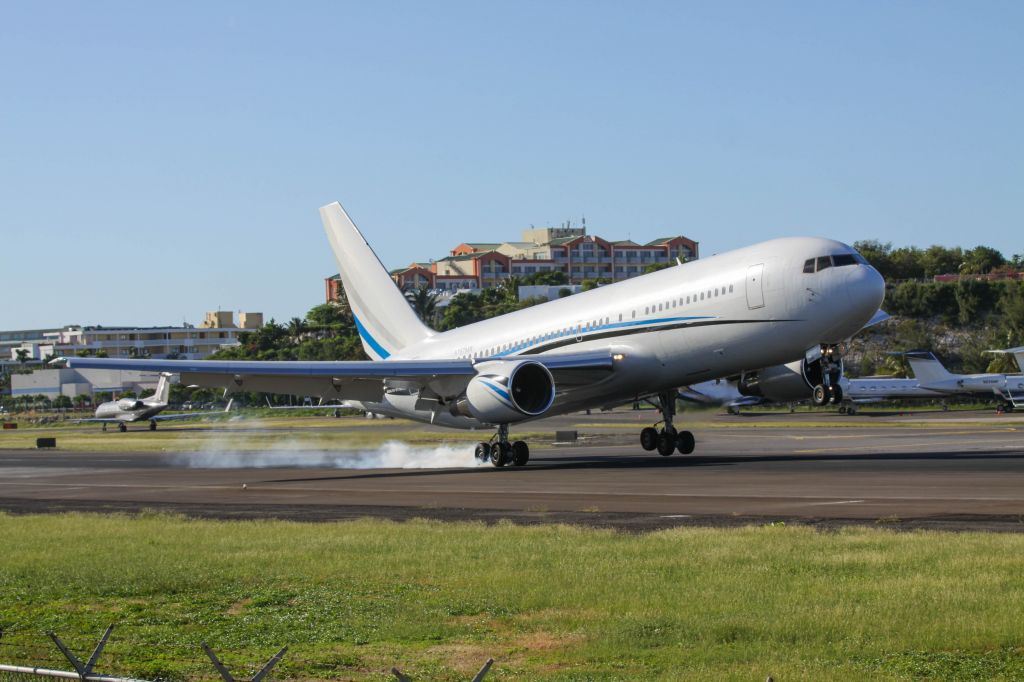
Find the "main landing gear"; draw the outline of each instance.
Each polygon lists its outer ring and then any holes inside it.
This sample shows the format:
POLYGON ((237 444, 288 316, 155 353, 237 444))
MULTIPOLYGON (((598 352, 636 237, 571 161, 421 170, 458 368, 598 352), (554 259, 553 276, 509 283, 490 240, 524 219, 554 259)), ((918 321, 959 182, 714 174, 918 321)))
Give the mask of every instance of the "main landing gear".
POLYGON ((644 450, 651 451, 657 450, 660 455, 668 456, 677 450, 682 454, 689 454, 693 452, 695 447, 695 440, 692 433, 688 431, 677 432, 673 424, 673 418, 675 414, 675 407, 676 393, 672 391, 659 394, 659 407, 664 425, 660 432, 654 427, 647 427, 642 430, 640 436, 641 445, 644 450))
POLYGON ((816 406, 823 406, 830 403, 838 405, 842 403, 843 397, 840 381, 842 375, 841 350, 838 345, 822 345, 821 368, 822 383, 815 385, 812 390, 812 404, 816 406))
POLYGON ((150 420, 149 429, 149 430, 154 431, 157 429, 157 424, 156 420, 150 420))
POLYGON ((122 431, 122 433, 127 431, 127 427, 125 422, 119 422, 118 424, 118 428, 121 433, 122 431))
POLYGON ((524 466, 529 460, 530 455, 528 445, 523 441, 517 441, 510 443, 508 439, 508 424, 499 425, 496 435, 497 442, 481 442, 476 445, 475 456, 478 461, 483 462, 490 461, 492 465, 499 468, 511 464, 515 466, 524 466))

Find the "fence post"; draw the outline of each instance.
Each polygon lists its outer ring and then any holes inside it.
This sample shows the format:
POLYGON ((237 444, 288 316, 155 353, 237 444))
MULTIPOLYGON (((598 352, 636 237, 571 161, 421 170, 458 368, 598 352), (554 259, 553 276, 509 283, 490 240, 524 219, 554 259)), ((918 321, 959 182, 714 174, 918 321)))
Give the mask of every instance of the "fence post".
POLYGON ((83 664, 77 656, 67 648, 67 647, 55 633, 51 631, 47 633, 61 652, 74 668, 82 680, 91 675, 96 664, 114 628, 114 624, 110 624, 95 648, 87 663, 83 664))
MULTIPOLYGON (((253 676, 249 682, 261 682, 284 656, 289 646, 285 646, 265 663, 261 669, 253 676)), ((200 644, 221 676, 224 682, 236 682, 235 679, 205 642, 200 644)))

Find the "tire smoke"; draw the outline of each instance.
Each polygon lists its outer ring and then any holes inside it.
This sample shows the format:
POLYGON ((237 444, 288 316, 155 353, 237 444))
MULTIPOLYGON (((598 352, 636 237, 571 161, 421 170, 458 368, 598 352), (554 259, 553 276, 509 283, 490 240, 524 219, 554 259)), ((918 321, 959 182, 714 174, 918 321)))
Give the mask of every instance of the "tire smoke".
POLYGON ((330 451, 302 449, 301 443, 287 444, 268 450, 219 449, 215 447, 199 452, 168 454, 168 460, 172 465, 187 468, 232 469, 261 468, 317 468, 340 469, 412 469, 477 468, 481 463, 474 457, 474 445, 416 447, 397 441, 389 441, 376 448, 330 451))

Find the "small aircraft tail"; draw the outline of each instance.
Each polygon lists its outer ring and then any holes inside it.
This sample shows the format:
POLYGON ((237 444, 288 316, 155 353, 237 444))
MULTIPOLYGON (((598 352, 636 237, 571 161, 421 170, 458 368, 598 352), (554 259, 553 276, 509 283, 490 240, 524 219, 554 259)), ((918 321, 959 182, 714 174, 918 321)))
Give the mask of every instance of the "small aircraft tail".
POLYGON ((169 402, 170 381, 168 380, 173 374, 166 372, 161 372, 154 395, 149 398, 149 401, 162 403, 165 404, 169 402))
POLYGON ((1023 346, 1013 348, 996 350, 988 350, 984 353, 1001 354, 1012 354, 1016 361, 1018 368, 1021 372, 1024 372, 1024 346, 1023 346))
POLYGON ((320 208, 321 218, 329 241, 338 264, 343 286, 365 351, 372 359, 383 360, 399 350, 433 335, 433 331, 422 323, 362 235, 339 203, 335 202, 320 208))
POLYGON ((953 377, 934 354, 928 351, 912 351, 905 354, 913 372, 915 378, 922 384, 928 384, 947 380, 953 377))

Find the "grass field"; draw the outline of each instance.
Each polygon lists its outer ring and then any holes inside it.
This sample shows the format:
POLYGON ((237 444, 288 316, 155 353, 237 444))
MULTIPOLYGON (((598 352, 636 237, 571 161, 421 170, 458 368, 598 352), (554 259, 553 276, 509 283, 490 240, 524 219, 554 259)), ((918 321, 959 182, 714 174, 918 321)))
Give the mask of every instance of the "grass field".
POLYGON ((1021 567, 1024 534, 897 533, 870 528, 823 533, 804 528, 772 526, 737 529, 679 529, 640 536, 568 527, 365 521, 323 524, 200 521, 156 515, 138 517, 81 515, 0 517, 0 663, 59 664, 44 631, 53 628, 84 654, 109 622, 119 623, 99 671, 150 678, 215 678, 198 645, 205 640, 240 674, 288 643, 291 647, 275 679, 386 680, 393 664, 417 680, 468 680, 488 656, 497 659, 490 680, 765 680, 843 680, 862 679, 1007 680, 1024 678, 1024 571, 1021 567))

